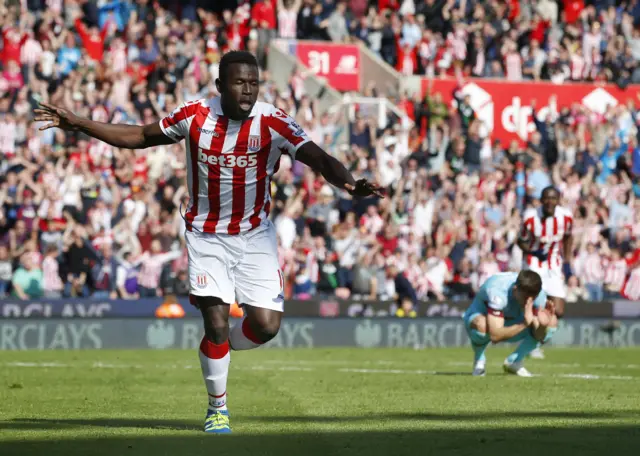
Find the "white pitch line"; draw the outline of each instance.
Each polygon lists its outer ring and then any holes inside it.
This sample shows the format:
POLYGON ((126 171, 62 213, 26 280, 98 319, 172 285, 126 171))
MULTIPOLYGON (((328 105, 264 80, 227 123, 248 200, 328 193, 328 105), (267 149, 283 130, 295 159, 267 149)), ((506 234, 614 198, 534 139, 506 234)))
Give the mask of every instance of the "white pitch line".
MULTIPOLYGON (((353 373, 376 374, 402 374, 409 375, 413 374, 418 375, 438 375, 438 371, 412 370, 404 370, 392 369, 388 370, 380 369, 352 369, 346 368, 344 369, 338 369, 338 372, 353 373)), ((549 377, 560 378, 573 378, 591 380, 633 380, 637 378, 628 376, 605 376, 590 374, 582 374, 576 373, 574 374, 553 374, 549 377)), ((536 374, 535 377, 545 377, 545 375, 540 374, 536 374)))
MULTIPOLYGON (((636 369, 640 368, 640 365, 634 364, 592 364, 570 363, 557 363, 546 361, 541 361, 545 366, 559 368, 596 368, 619 369, 636 369)), ((468 362, 461 362, 453 361, 446 363, 451 366, 467 367, 472 364, 468 362)), ((497 363, 489 363, 497 366, 502 365, 497 363)))
POLYGON ((591 380, 598 380, 602 379, 615 380, 633 380, 635 377, 627 376, 605 376, 590 374, 579 374, 556 374, 552 375, 553 377, 566 378, 571 378, 591 380))
POLYGON ((343 368, 337 370, 338 372, 349 373, 381 374, 402 374, 425 375, 434 375, 438 372, 435 371, 417 370, 386 369, 371 369, 349 368, 343 368))
MULTIPOLYGON (((42 368, 84 368, 107 369, 141 369, 145 368, 172 369, 193 369, 198 366, 192 365, 142 365, 112 364, 97 362, 90 365, 55 363, 13 362, 0 363, 0 365, 11 367, 42 368)), ((346 373, 401 375, 438 375, 438 371, 426 370, 386 369, 348 368, 336 368, 335 372, 346 373)), ((629 381, 640 380, 640 378, 629 376, 603 375, 580 373, 569 373, 565 374, 552 374, 548 377, 558 378, 596 380, 622 380, 629 381)), ((247 371, 283 371, 306 372, 316 371, 319 369, 312 367, 281 366, 275 365, 270 365, 236 366, 233 369, 247 371)), ((534 377, 545 377, 548 375, 535 374, 534 377)), ((463 375, 464 371, 459 373, 463 375)))
POLYGON ((7 363, 2 363, 6 366, 13 367, 37 367, 41 368, 56 367, 72 367, 68 364, 54 363, 44 363, 22 362, 9 362, 7 363))
MULTIPOLYGON (((283 361, 277 360, 266 360, 262 362, 265 364, 290 365, 298 366, 305 365, 328 365, 326 366, 335 365, 349 365, 354 363, 347 360, 325 360, 321 361, 319 360, 315 361, 309 360, 287 360, 283 361)), ((371 364, 373 361, 362 361, 357 364, 371 364)))
POLYGON ((265 371, 263 370, 271 371, 275 370, 280 371, 302 371, 306 372, 316 370, 313 368, 307 367, 285 366, 273 366, 255 365, 248 368, 240 366, 240 367, 235 368, 241 370, 258 370, 265 371))
POLYGON ((130 368, 139 369, 144 368, 145 366, 137 364, 136 365, 116 364, 98 362, 94 362, 91 366, 93 368, 117 369, 132 369, 130 368))

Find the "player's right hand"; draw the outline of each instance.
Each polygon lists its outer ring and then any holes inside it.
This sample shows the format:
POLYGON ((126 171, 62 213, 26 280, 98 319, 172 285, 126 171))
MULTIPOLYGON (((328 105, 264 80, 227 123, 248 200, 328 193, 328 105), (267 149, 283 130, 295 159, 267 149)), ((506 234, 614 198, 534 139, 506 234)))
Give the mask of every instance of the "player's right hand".
POLYGON ((533 323, 534 316, 533 309, 534 299, 530 297, 528 297, 524 307, 524 317, 525 323, 528 327, 529 326, 533 323))
POLYGON ((78 117, 70 111, 66 109, 57 107, 46 103, 40 103, 38 108, 33 111, 36 115, 33 121, 40 122, 50 122, 38 129, 41 131, 56 127, 65 130, 75 130, 77 127, 77 123, 78 117))

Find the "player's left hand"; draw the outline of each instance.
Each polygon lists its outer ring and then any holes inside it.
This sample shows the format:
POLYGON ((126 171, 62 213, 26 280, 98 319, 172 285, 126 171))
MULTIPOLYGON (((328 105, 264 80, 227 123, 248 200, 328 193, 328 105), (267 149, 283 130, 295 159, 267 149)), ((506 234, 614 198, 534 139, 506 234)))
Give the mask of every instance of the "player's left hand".
POLYGON ((568 279, 573 276, 573 272, 571 266, 572 265, 568 262, 564 262, 566 263, 563 263, 563 273, 566 279, 568 279))
POLYGON ((366 179, 360 179, 356 181, 355 185, 345 184, 345 188, 352 196, 359 197, 365 197, 373 195, 383 198, 384 196, 384 188, 378 185, 374 184, 370 182, 366 179))
POLYGON ((544 327, 544 328, 548 327, 551 323, 553 317, 553 313, 546 308, 542 309, 540 309, 537 316, 540 326, 544 327))
POLYGON ((545 307, 545 310, 549 312, 554 315, 555 315, 555 311, 556 307, 555 301, 552 299, 547 299, 545 307))

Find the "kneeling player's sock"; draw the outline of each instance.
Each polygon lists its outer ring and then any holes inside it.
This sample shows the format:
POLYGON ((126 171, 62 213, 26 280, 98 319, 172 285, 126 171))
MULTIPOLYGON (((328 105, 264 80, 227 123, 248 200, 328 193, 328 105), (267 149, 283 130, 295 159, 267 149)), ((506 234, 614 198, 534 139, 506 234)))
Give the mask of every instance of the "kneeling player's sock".
POLYGON ((251 329, 247 318, 244 318, 240 324, 236 324, 231 330, 229 338, 229 343, 232 350, 247 350, 255 348, 263 344, 251 329))
POLYGON ((521 362, 538 346, 538 341, 529 333, 522 341, 517 348, 512 354, 507 357, 507 363, 511 364, 521 362))
POLYGON ((486 359, 485 352, 487 347, 490 340, 486 333, 482 333, 474 329, 471 329, 471 335, 472 346, 474 353, 474 364, 476 365, 480 364, 483 365, 486 363, 486 359))
POLYGON ((199 351, 199 356, 203 375, 209 398, 209 407, 213 409, 226 410, 226 394, 227 380, 230 361, 229 345, 227 341, 219 345, 213 343, 205 336, 202 340, 199 351))

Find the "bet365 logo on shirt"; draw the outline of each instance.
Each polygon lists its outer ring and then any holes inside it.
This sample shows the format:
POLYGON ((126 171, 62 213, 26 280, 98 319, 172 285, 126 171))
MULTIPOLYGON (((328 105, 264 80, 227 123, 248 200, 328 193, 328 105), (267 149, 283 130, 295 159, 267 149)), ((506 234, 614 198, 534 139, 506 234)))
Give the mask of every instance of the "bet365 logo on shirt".
POLYGON ((207 154, 205 150, 198 148, 198 161, 204 163, 212 165, 218 165, 222 167, 233 168, 237 167, 244 168, 257 166, 257 155, 242 155, 238 156, 229 154, 227 155, 221 155, 207 154))

